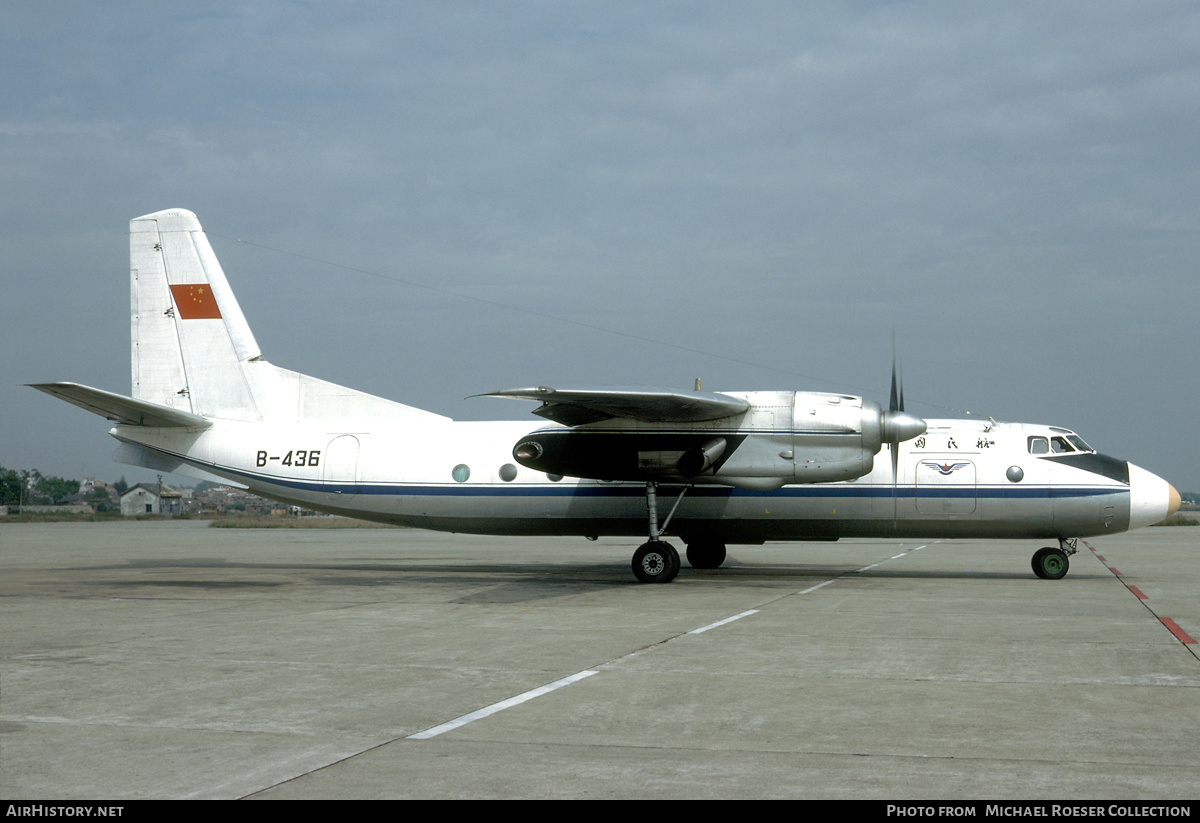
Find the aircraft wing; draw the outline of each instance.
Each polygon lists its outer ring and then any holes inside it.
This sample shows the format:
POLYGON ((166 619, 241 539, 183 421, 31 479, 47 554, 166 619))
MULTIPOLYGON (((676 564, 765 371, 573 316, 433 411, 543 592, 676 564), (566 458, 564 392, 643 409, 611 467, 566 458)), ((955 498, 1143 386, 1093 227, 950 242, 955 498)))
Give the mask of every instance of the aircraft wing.
POLYGON ((121 424, 157 427, 209 428, 212 424, 208 419, 202 416, 70 382, 27 384, 34 388, 121 424))
POLYGON ((625 418, 648 422, 693 422, 714 420, 742 413, 750 408, 748 401, 728 395, 709 392, 679 392, 662 389, 574 389, 561 390, 546 387, 501 390, 478 396, 505 397, 537 401, 543 404, 532 413, 567 426, 574 426, 616 418, 625 418))

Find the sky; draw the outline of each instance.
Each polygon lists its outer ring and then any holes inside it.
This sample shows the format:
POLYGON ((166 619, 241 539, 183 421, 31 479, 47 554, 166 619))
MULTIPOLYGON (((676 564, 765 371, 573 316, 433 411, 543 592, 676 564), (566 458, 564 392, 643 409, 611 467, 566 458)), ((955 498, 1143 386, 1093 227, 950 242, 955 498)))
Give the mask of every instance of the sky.
POLYGON ((511 387, 636 385, 713 390, 795 389, 855 393, 887 404, 894 338, 909 411, 929 418, 970 415, 1070 427, 1097 449, 1155 471, 1183 491, 1200 490, 1196 434, 1200 233, 1200 5, 1189 2, 586 2, 323 2, 89 3, 15 0, 0 5, 0 466, 69 477, 151 480, 154 472, 114 463, 108 422, 23 385, 62 379, 129 394, 128 220, 163 208, 186 208, 198 214, 266 358, 275 364, 460 419, 524 419, 533 404, 468 396, 511 387))

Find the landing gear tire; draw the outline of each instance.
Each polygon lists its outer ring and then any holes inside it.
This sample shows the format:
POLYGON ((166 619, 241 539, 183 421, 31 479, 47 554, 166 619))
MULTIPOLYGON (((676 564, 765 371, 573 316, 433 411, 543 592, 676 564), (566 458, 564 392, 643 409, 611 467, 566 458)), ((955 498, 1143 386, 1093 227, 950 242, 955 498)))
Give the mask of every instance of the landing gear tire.
POLYGON ((651 541, 640 546, 633 556, 632 569, 635 576, 641 583, 670 583, 677 575, 681 566, 679 555, 672 545, 663 541, 651 541))
POLYGON ((686 554, 687 559, 691 567, 699 569, 715 569, 720 567, 726 559, 727 553, 725 544, 720 542, 704 540, 699 540, 688 543, 686 554))
POLYGON ((1033 571, 1039 578, 1055 580, 1060 579, 1067 574, 1069 567, 1069 562, 1067 554, 1059 548, 1047 547, 1039 550, 1033 555, 1031 563, 1033 571))

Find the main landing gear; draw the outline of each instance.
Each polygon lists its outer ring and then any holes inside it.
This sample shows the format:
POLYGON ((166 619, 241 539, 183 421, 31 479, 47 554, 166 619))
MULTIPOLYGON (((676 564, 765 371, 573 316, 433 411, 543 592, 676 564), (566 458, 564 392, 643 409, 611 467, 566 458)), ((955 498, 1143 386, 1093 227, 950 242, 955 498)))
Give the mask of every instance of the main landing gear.
POLYGON ((670 583, 677 575, 681 566, 681 561, 678 553, 670 543, 658 540, 651 540, 638 548, 633 555, 632 570, 640 583, 670 583))
POLYGON ((1039 578, 1057 580, 1065 576, 1069 569, 1069 556, 1077 551, 1078 539, 1066 539, 1060 538, 1058 548, 1052 547, 1041 548, 1033 555, 1031 563, 1033 571, 1039 578))
MULTIPOLYGON (((674 547, 660 538, 688 488, 684 487, 667 517, 660 527, 658 520, 656 482, 649 481, 646 488, 649 540, 636 550, 632 559, 632 571, 640 583, 669 583, 678 575, 681 565, 680 556, 674 547)), ((688 543, 687 558, 692 568, 707 569, 717 569, 726 559, 726 547, 724 543, 706 540, 695 540, 688 543)))
POLYGON ((635 576, 641 583, 669 583, 676 577, 680 569, 681 563, 678 553, 670 544, 659 539, 679 503, 687 489, 685 485, 661 529, 658 522, 657 503, 657 487, 655 481, 648 481, 646 487, 649 540, 635 551, 632 560, 632 569, 635 576))
POLYGON ((720 567, 726 558, 726 544, 708 540, 695 540, 688 543, 686 554, 687 559, 692 568, 703 569, 715 569, 720 567))

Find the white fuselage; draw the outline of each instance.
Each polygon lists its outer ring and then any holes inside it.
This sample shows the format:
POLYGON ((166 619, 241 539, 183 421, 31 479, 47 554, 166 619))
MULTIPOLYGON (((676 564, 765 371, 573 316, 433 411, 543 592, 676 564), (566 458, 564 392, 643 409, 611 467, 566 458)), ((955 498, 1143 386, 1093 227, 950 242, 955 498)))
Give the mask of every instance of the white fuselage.
MULTIPOLYGON (((117 426, 112 435, 171 461, 234 481, 263 496, 314 509, 390 523, 464 533, 542 535, 640 535, 646 532, 645 483, 554 477, 516 464, 512 445, 536 427, 529 422, 461 422, 432 418, 364 429, 305 424, 283 425, 217 420, 205 431, 117 426)), ((930 420, 927 434, 899 445, 899 475, 894 485, 886 444, 870 473, 851 481, 788 485, 772 491, 754 491, 701 480, 688 488, 676 511, 670 531, 688 540, 699 537, 732 543, 862 536, 1060 538, 1119 532, 1155 522, 1166 514, 1168 484, 1136 466, 1091 452, 1032 454, 1030 439, 1063 431, 1044 426, 962 420, 930 420)), ((672 499, 684 486, 665 483, 659 494, 672 499)))

